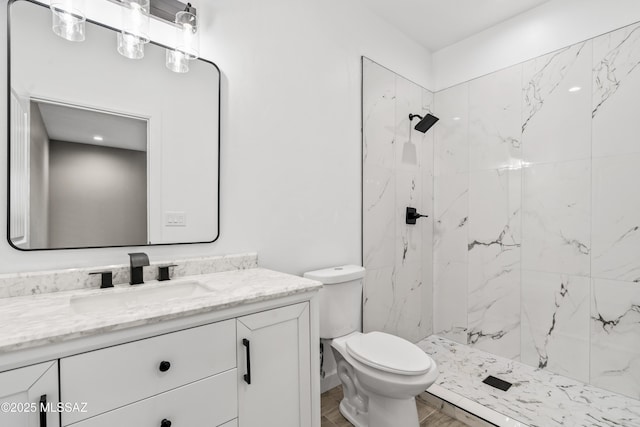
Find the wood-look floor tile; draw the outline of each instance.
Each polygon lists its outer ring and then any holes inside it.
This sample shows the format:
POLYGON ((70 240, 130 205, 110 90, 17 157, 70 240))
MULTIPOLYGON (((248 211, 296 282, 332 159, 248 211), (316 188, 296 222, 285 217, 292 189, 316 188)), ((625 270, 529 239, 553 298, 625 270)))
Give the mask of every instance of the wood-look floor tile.
POLYGON ((420 427, 468 427, 463 423, 442 413, 436 411, 433 413, 423 421, 421 422, 420 427))
MULTIPOLYGON (((322 422, 321 427, 353 427, 339 411, 339 404, 343 397, 342 388, 339 386, 326 392, 321 395, 321 406, 322 422)), ((420 427, 467 427, 466 425, 441 412, 432 404, 418 397, 416 400, 420 427)))
POLYGON ((350 427, 353 425, 339 412, 339 406, 332 409, 327 413, 323 416, 326 418, 336 426, 339 427, 350 427))
POLYGON ((323 416, 321 419, 321 427, 336 427, 334 423, 333 423, 325 417, 323 416))
POLYGON ((418 413, 418 419, 420 423, 424 420, 434 412, 437 410, 431 406, 426 402, 418 397, 416 400, 417 407, 418 413))

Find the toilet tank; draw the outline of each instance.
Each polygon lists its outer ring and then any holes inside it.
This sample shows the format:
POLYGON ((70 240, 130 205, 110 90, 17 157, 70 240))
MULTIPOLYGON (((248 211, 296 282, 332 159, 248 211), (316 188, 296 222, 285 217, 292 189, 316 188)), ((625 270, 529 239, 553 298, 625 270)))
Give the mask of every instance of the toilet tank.
POLYGON ((361 330, 362 306, 362 283, 365 272, 364 267, 353 265, 346 265, 304 273, 304 277, 310 279, 319 281, 325 285, 319 292, 320 320, 320 337, 324 339, 331 339, 361 330))

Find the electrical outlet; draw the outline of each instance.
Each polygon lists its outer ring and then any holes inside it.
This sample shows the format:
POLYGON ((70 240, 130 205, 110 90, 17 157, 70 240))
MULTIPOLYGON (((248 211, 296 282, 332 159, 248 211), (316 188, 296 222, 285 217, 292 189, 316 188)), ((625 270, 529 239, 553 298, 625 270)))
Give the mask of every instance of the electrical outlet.
POLYGON ((165 212, 165 226, 172 227, 186 227, 186 213, 184 212, 172 211, 174 212, 165 212))

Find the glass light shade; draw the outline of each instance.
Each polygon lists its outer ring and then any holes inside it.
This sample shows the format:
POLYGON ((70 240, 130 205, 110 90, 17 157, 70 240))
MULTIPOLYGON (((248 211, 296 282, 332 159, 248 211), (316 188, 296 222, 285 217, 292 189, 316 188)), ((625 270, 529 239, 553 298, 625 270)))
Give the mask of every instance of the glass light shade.
POLYGON ((176 13, 175 21, 177 25, 176 32, 176 50, 184 53, 188 60, 198 59, 199 55, 199 34, 197 26, 197 19, 195 14, 186 11, 176 13))
POLYGON ((84 0, 53 0, 50 6, 52 14, 52 29, 55 34, 67 40, 71 41, 80 42, 85 40, 85 27, 86 17, 84 13, 84 0))
POLYGON ((174 72, 179 73, 187 73, 189 70, 189 60, 187 56, 182 52, 176 50, 172 50, 166 49, 166 64, 167 68, 174 72))
POLYGON ((150 8, 150 0, 122 0, 122 33, 137 37, 141 43, 148 43, 150 40, 149 32, 150 22, 150 16, 149 12, 150 8))
POLYGON ((117 36, 117 49, 120 54, 125 57, 131 59, 140 59, 144 57, 144 45, 146 44, 137 37, 130 34, 118 33, 117 36))

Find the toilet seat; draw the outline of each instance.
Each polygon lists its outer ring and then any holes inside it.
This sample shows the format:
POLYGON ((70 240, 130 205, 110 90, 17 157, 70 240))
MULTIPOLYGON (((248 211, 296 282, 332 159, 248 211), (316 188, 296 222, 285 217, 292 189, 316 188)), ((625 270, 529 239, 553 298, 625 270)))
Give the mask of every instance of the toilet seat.
POLYGON ((364 334, 358 334, 351 337, 346 341, 346 347, 348 354, 359 362, 382 371, 402 375, 413 376, 425 374, 431 369, 432 362, 430 357, 414 344, 399 337, 380 332, 371 332, 364 334))

